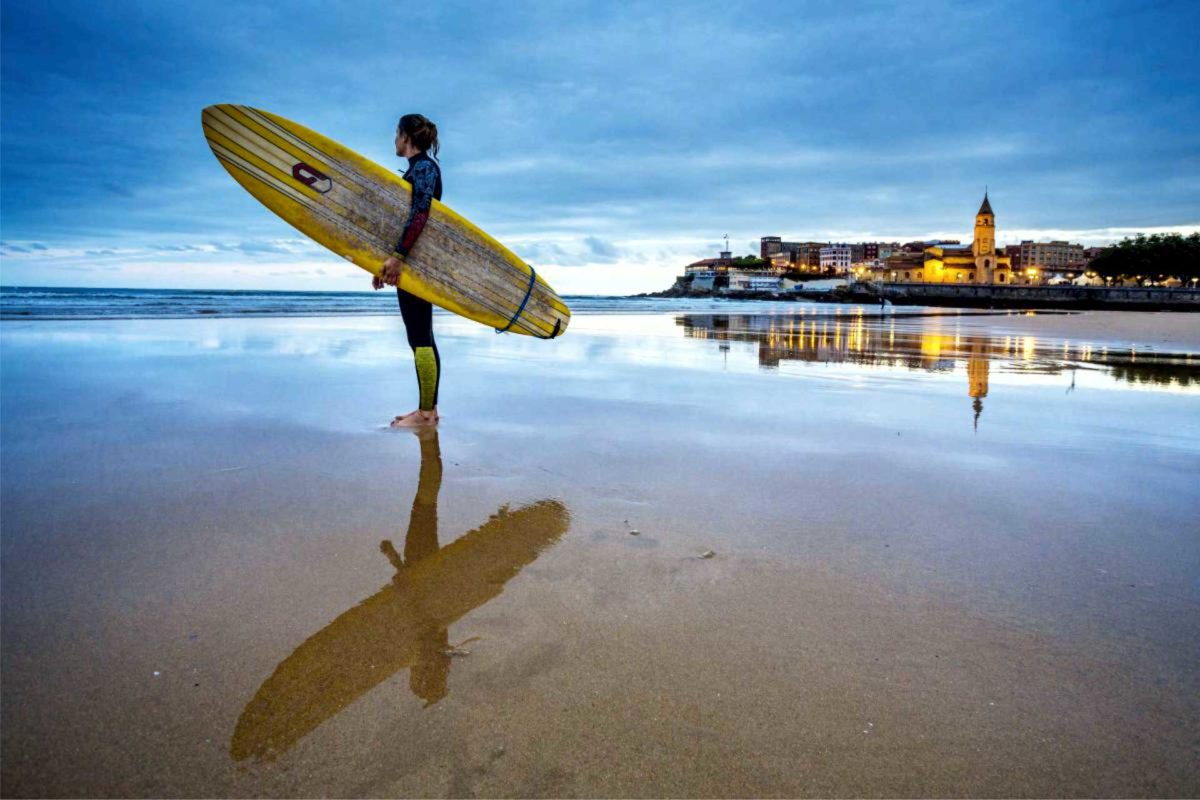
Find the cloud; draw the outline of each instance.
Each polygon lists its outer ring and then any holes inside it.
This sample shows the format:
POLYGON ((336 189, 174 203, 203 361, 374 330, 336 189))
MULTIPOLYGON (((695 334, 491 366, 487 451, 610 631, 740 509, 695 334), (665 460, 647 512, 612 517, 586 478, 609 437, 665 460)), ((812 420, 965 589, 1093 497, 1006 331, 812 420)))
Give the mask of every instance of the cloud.
POLYGON ((0 245, 0 253, 27 260, 58 261, 79 258, 118 258, 128 263, 159 258, 164 254, 175 254, 185 261, 226 253, 236 253, 258 260, 292 261, 298 256, 311 257, 325 254, 331 259, 336 257, 311 240, 297 238, 214 242, 126 244, 106 247, 91 243, 66 242, 50 246, 40 243, 23 243, 6 242, 0 245))
POLYGON ((554 243, 544 242, 525 242, 512 244, 512 250, 528 262, 543 262, 558 263, 562 260, 570 258, 569 254, 560 246, 554 243))
POLYGON ((572 236, 559 233, 544 233, 540 238, 532 240, 508 240, 509 246, 519 255, 535 265, 552 265, 566 267, 583 267, 614 263, 628 254, 614 243, 596 236, 572 236))
POLYGON ((613 261, 617 259, 619 255, 618 249, 611 243, 594 236, 584 237, 583 242, 587 247, 591 254, 601 261, 613 261))
POLYGON ((1037 241, 1067 241, 1088 246, 1098 246, 1110 244, 1140 234, 1164 234, 1177 233, 1185 236, 1195 233, 1200 233, 1200 222, 1173 226, 1118 227, 1087 229, 1020 229, 1003 232, 1002 240, 1008 243, 1016 243, 1024 240, 1037 241))
POLYGON ((293 269, 269 271, 264 274, 275 277, 308 277, 312 276, 319 277, 325 276, 329 274, 326 270, 318 268, 314 269, 304 269, 293 269))
POLYGON ((197 113, 210 102, 241 97, 311 127, 393 170, 391 131, 399 110, 421 110, 440 123, 446 202, 530 260, 579 286, 626 280, 629 291, 657 288, 654 272, 717 251, 710 244, 728 232, 734 244, 773 234, 792 239, 914 238, 936 230, 967 231, 984 185, 991 185, 1001 235, 1093 240, 1200 218, 1199 109, 1191 79, 1200 69, 1191 31, 1200 28, 1200 5, 1128 7, 1121 3, 1057 4, 1015 0, 1002 9, 976 4, 807 4, 802 15, 788 2, 671 4, 539 6, 535 14, 479 4, 434 4, 418 9, 372 0, 344 8, 319 0, 310 9, 323 25, 295 27, 289 9, 273 3, 167 5, 150 16, 137 3, 53 3, 8 3, 3 10, 4 81, 0 83, 5 269, 61 264, 88 257, 129 267, 170 261, 173 267, 145 280, 192 281, 215 262, 258 264, 325 263, 331 287, 345 274, 331 255, 296 234, 228 177, 201 136, 197 113), (937 19, 937 41, 970 44, 931 49, 902 34, 919 19, 937 19), (263 48, 245 32, 247 16, 258 30, 288 30, 288 48, 263 48), (377 30, 405 29, 419 51, 378 47, 377 30), (1029 30, 1059 31, 1052 41, 1029 39, 1029 30), (405 84, 380 84, 377 76, 402 72, 405 84), (289 80, 263 85, 262 74, 289 75, 289 80), (307 88, 318 83, 329 90, 316 100, 307 88))

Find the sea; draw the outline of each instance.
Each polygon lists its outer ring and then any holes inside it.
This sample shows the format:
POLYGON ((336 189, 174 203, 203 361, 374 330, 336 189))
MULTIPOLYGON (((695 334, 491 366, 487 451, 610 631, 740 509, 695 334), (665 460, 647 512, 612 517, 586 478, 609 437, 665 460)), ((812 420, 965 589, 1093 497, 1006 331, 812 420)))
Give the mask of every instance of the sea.
MULTIPOLYGON (((398 314, 397 302, 392 291, 369 292, 163 289, 11 287, 0 287, 0 320, 58 320, 278 316, 384 315, 398 314)), ((655 313, 766 313, 794 311, 797 304, 786 301, 756 301, 702 298, 669 298, 567 295, 563 298, 574 313, 602 314, 655 313)), ((829 303, 830 309, 846 309, 844 305, 829 303)))

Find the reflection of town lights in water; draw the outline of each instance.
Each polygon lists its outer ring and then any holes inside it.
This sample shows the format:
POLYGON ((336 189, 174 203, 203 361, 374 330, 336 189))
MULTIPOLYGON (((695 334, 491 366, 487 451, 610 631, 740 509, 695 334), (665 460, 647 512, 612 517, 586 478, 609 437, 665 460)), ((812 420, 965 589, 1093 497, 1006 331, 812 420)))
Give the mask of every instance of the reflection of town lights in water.
MULTIPOLYGON (((1122 383, 1188 388, 1200 386, 1200 364, 1193 356, 1115 349, 1110 353, 1101 346, 1056 339, 1040 342, 1035 336, 978 334, 959 321, 931 320, 917 322, 887 319, 887 337, 883 337, 883 319, 875 324, 856 315, 843 317, 845 326, 835 317, 797 319, 771 315, 696 316, 676 318, 688 337, 723 341, 736 340, 757 343, 760 368, 776 369, 786 362, 845 362, 874 367, 903 367, 938 372, 966 372, 976 392, 985 392, 988 375, 987 361, 1001 362, 998 374, 1050 375, 1072 370, 1080 363, 1097 363, 1122 383)), ((997 364, 990 366, 994 377, 997 364)))

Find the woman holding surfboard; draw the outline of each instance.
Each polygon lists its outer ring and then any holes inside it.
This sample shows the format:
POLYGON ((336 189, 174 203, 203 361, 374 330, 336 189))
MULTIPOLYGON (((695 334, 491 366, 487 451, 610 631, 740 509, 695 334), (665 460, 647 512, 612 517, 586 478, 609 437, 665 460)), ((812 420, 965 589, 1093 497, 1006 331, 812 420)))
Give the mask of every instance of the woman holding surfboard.
POLYGON ((395 417, 390 424, 394 427, 418 427, 436 425, 439 419, 436 406, 440 379, 440 359, 432 331, 432 304, 402 289, 398 285, 403 261, 416 242, 428 219, 433 198, 441 200, 442 184, 440 167, 435 159, 439 150, 437 126, 421 114, 406 114, 401 118, 396 130, 395 147, 397 156, 408 158, 409 166, 403 177, 412 185, 412 199, 408 217, 393 255, 385 261, 380 275, 372 278, 373 289, 379 289, 386 285, 396 286, 400 310, 406 329, 408 341, 413 350, 419 389, 419 406, 417 410, 395 417))

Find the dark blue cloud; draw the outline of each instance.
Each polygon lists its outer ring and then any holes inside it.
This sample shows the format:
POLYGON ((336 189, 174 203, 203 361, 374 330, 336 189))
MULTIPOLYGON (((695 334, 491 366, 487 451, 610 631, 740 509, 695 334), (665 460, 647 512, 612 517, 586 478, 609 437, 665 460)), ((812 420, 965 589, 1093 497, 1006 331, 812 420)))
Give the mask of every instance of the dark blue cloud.
POLYGON ((247 102, 303 122, 394 168, 390 133, 400 112, 419 110, 440 123, 447 202, 491 231, 526 242, 524 252, 596 264, 637 255, 627 241, 684 237, 702 244, 728 231, 738 242, 769 233, 822 239, 866 230, 898 238, 966 227, 986 183, 1004 230, 1171 226, 1200 220, 1200 112, 1195 84, 1200 6, 1194 3, 918 2, 856 6, 832 2, 545 5, 438 3, 419 8, 387 2, 160 4, 63 2, 0 5, 1 211, 8 240, 99 248, 135 241, 146 247, 192 247, 223 240, 246 259, 280 254, 279 240, 297 235, 233 183, 211 155, 200 132, 199 109, 214 102, 247 102))

